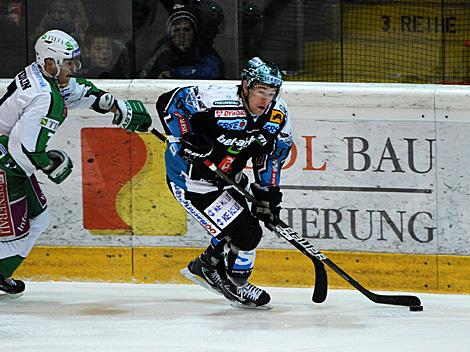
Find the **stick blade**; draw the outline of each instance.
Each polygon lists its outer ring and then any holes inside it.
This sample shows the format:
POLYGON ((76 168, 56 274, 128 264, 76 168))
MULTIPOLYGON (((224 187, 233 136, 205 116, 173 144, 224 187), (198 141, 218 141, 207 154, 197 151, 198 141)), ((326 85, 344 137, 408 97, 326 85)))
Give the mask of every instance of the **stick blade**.
POLYGON ((407 306, 409 307, 414 306, 421 306, 421 302, 419 298, 415 296, 405 295, 379 295, 375 294, 375 296, 370 299, 376 303, 392 305, 407 306))
POLYGON ((327 273, 324 265, 321 261, 316 258, 311 258, 313 263, 315 267, 315 282, 314 289, 312 297, 312 301, 315 303, 322 303, 326 300, 327 296, 328 286, 327 273))

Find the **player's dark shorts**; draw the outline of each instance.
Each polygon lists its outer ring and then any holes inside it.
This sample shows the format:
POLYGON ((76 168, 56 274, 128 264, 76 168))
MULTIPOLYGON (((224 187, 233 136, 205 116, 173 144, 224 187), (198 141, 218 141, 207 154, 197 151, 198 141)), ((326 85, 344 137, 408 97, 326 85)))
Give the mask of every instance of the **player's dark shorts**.
POLYGON ((232 243, 242 250, 252 250, 256 248, 260 241, 262 236, 262 230, 258 220, 251 214, 249 206, 244 196, 233 188, 205 193, 198 193, 186 191, 169 181, 169 187, 176 199, 197 222, 207 230, 211 235, 220 239, 227 237, 231 239, 232 243))

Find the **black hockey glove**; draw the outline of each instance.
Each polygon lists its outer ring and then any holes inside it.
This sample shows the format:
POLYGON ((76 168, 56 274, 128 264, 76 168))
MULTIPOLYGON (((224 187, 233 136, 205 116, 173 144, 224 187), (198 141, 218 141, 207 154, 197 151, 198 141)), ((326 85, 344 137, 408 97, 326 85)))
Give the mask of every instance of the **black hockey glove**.
POLYGON ((181 146, 179 153, 182 158, 190 162, 195 162, 195 161, 207 158, 213 150, 213 144, 205 135, 185 133, 182 137, 180 142, 181 146))
POLYGON ((276 226, 280 221, 279 215, 280 213, 280 204, 282 200, 282 194, 279 187, 270 187, 266 190, 259 188, 256 184, 252 184, 251 188, 253 195, 260 204, 259 205, 254 203, 252 205, 251 211, 254 216, 259 220, 263 222, 267 228, 271 230, 274 227, 270 225, 276 226))

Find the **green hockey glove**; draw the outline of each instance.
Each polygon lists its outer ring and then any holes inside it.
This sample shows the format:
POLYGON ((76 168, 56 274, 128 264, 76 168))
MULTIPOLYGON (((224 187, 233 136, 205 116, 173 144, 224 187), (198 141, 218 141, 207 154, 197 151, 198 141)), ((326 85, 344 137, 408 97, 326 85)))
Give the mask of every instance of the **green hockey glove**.
POLYGON ((152 123, 152 120, 147 110, 142 102, 138 100, 116 100, 116 111, 112 123, 116 125, 129 131, 147 132, 152 123))

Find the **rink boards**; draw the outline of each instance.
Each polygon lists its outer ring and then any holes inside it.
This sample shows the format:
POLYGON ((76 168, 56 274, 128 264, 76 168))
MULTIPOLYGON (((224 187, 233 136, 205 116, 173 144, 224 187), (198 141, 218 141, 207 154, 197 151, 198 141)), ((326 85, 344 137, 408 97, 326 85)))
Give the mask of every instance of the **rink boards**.
MULTIPOLYGON (((463 86, 368 84, 295 83, 286 82, 282 96, 287 102, 292 120, 294 148, 283 169, 282 186, 284 197, 282 217, 291 226, 353 276, 375 289, 453 292, 470 292, 468 257, 470 253, 470 211, 469 144, 470 89, 463 86)), ((111 116, 82 110, 71 111, 54 142, 54 147, 66 150, 75 162, 74 172, 66 182, 56 186, 39 174, 49 201, 52 223, 21 270, 22 275, 33 278, 152 282, 183 282, 177 272, 208 243, 208 236, 194 220, 188 218, 166 189, 163 158, 163 145, 151 134, 133 134, 111 127, 111 116)), ((313 281, 311 263, 284 241, 266 232, 258 256, 254 279, 266 285, 311 285, 313 281)), ((133 81, 97 81, 96 85, 113 93, 120 98, 142 99, 155 116, 154 103, 159 94, 174 87, 195 82, 137 80, 133 81)), ((329 280, 334 287, 348 287, 332 273, 329 280)), ((0 95, 9 81, 0 80, 0 95)), ((235 82, 221 81, 217 84, 228 85, 235 82)))
MULTIPOLYGON (((130 248, 126 247, 40 247, 35 248, 17 273, 22 278, 38 281, 79 281, 153 283, 189 283, 178 271, 187 265, 190 260, 200 254, 203 248, 147 247, 130 248)), ((470 268, 470 258, 465 256, 370 253, 358 252, 339 252, 323 251, 326 255, 361 284, 372 290, 392 290, 422 292, 457 293, 470 293, 470 283, 468 279, 470 268)), ((256 267, 252 277, 255 284, 268 286, 303 287, 313 287, 315 280, 313 263, 297 250, 277 250, 259 249, 257 252, 256 267)), ((328 280, 330 288, 351 288, 348 283, 328 268, 328 280)))

